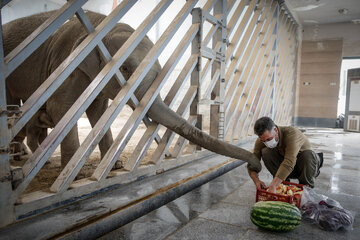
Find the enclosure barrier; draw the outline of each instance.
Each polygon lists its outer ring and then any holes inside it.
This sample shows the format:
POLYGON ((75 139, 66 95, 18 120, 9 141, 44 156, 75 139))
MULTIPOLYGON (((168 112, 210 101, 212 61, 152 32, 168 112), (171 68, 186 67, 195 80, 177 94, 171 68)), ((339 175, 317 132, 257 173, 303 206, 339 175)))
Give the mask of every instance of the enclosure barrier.
MULTIPOLYGON (((87 0, 70 0, 5 57, 0 37, 0 83, 1 87, 0 120, 0 228, 68 203, 83 199, 112 186, 131 182, 141 177, 155 175, 185 164, 212 153, 190 143, 185 139, 147 118, 146 113, 170 77, 176 74, 174 70, 177 66, 181 69, 163 97, 164 102, 192 124, 200 128, 209 120, 209 128, 205 130, 215 137, 236 144, 253 135, 253 126, 256 119, 262 116, 271 116, 279 126, 290 124, 293 113, 293 106, 297 41, 297 25, 282 3, 275 0, 211 0, 198 2, 189 0, 182 3, 182 7, 128 80, 123 77, 118 69, 171 4, 180 4, 169 0, 162 0, 135 30, 115 55, 111 56, 102 40, 115 25, 136 4, 137 0, 124 0, 97 26, 93 26, 82 8, 87 0), (98 49, 106 65, 72 106, 39 147, 22 166, 13 166, 9 151, 13 139, 42 106, 94 48, 98 49), (16 113, 7 108, 5 79, 64 23, 74 15, 77 17, 89 34, 66 59, 19 108, 16 113), (114 75, 122 88, 65 167, 48 187, 30 192, 25 191, 52 156, 61 142, 96 97, 114 75), (76 179, 100 141, 129 101, 135 108, 124 124, 106 155, 100 160, 91 175, 84 178, 76 179), (142 99, 136 99, 134 92, 152 66, 187 19, 191 17, 191 23, 158 75, 142 99), (146 127, 134 148, 127 152, 127 146, 134 133, 142 126, 142 121, 146 127), (129 155, 120 169, 112 169, 126 151, 129 155), (17 114, 17 119, 10 118, 13 114, 17 114), (205 106, 208 111, 200 112, 205 106)), ((11 1, 3 1, 1 7, 11 1)))

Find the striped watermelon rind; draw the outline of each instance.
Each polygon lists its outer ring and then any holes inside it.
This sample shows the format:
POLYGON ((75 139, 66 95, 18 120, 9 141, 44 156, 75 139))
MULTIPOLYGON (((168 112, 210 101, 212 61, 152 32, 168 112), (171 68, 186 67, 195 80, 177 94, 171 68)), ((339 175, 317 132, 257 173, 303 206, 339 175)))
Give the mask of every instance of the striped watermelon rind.
POLYGON ((267 229, 267 230, 283 232, 292 230, 296 228, 300 224, 301 220, 301 214, 298 208, 295 206, 285 202, 275 201, 261 201, 256 203, 255 203, 251 210, 250 217, 251 221, 256 225, 261 228, 267 229))

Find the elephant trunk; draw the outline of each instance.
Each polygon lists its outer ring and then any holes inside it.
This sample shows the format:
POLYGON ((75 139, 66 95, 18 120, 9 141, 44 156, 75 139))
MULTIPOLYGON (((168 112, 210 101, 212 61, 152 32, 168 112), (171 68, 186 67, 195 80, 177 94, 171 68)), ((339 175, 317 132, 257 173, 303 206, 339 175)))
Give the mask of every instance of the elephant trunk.
POLYGON ((199 129, 195 127, 189 123, 172 110, 158 97, 157 98, 149 110, 148 114, 151 119, 156 122, 163 125, 178 134, 187 139, 191 142, 202 147, 218 154, 245 161, 249 163, 251 167, 251 169, 259 171, 261 170, 261 166, 260 162, 254 154, 246 150, 231 144, 225 142, 211 136, 199 129))

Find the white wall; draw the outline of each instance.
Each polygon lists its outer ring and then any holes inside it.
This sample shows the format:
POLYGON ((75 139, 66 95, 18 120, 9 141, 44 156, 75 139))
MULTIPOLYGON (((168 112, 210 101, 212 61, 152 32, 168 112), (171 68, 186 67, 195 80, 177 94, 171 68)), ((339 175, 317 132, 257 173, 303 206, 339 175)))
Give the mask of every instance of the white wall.
POLYGON ((337 23, 335 24, 326 24, 307 26, 303 26, 303 40, 312 40, 312 41, 328 39, 336 39, 343 38, 343 57, 360 57, 360 24, 348 23, 337 23))
POLYGON ((360 68, 360 58, 358 59, 346 59, 342 61, 341 69, 340 82, 339 100, 338 105, 338 109, 337 111, 338 115, 343 114, 345 114, 346 94, 347 77, 347 73, 348 69, 359 68, 360 68))
POLYGON ((60 8, 62 4, 57 2, 48 0, 49 1, 43 0, 30 0, 32 1, 26 0, 28 1, 20 0, 13 0, 5 6, 3 8, 1 11, 2 17, 2 23, 4 24, 13 20, 19 18, 43 12, 51 11, 60 8))

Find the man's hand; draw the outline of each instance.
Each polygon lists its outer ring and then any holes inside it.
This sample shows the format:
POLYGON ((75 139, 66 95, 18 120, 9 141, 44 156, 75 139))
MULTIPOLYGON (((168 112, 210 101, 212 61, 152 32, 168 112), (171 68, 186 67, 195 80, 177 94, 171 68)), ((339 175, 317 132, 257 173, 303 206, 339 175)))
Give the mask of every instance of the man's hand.
POLYGON ((276 193, 276 189, 282 181, 279 177, 274 177, 267 190, 267 191, 272 193, 276 193))
POLYGON ((274 187, 276 186, 270 184, 268 188, 267 187, 267 191, 272 193, 276 193, 276 188, 278 187, 274 187))
POLYGON ((258 174, 255 172, 251 172, 250 174, 250 178, 251 177, 253 181, 256 186, 257 189, 265 189, 266 187, 265 183, 261 181, 258 177, 258 174))
POLYGON ((260 180, 259 179, 256 183, 255 181, 256 188, 259 189, 266 189, 266 186, 264 182, 260 180))

